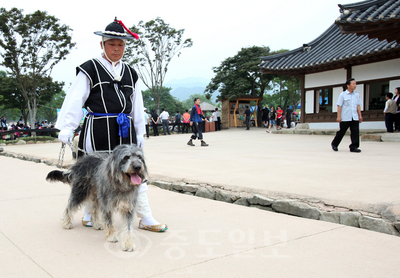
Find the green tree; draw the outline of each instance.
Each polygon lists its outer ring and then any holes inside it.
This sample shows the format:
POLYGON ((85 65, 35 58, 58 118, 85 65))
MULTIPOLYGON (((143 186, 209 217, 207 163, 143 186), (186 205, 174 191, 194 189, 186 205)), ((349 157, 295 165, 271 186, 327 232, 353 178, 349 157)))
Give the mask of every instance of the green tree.
POLYGON ((57 118, 57 109, 61 107, 65 98, 66 94, 62 89, 62 87, 60 88, 56 88, 56 92, 53 96, 49 102, 44 103, 44 104, 39 106, 38 111, 38 115, 43 119, 47 119, 49 123, 50 122, 55 122, 57 118))
MULTIPOLYGON (((269 74, 262 74, 258 66, 260 63, 260 57, 281 53, 288 50, 279 50, 271 53, 269 47, 261 46, 253 46, 251 47, 243 48, 234 56, 224 60, 219 67, 214 67, 213 70, 216 75, 212 79, 205 91, 206 93, 211 94, 218 91, 221 94, 217 97, 223 100, 224 98, 233 99, 240 96, 248 95, 262 97, 267 89, 271 89, 270 84, 274 76, 269 74)), ((258 121, 261 126, 261 113, 258 113, 258 121)), ((260 102, 258 111, 261 111, 262 107, 260 102)))
MULTIPOLYGON (((159 104, 159 107, 164 108, 170 114, 171 118, 172 118, 176 111, 180 111, 181 113, 184 111, 184 107, 183 103, 178 100, 169 93, 173 89, 169 87, 163 87, 159 104)), ((143 91, 143 99, 144 105, 147 109, 148 112, 152 111, 156 111, 157 109, 151 90, 147 90, 143 91)))
MULTIPOLYGON (((15 78, 5 76, 0 79, 0 99, 3 104, 3 110, 18 109, 20 116, 21 114, 25 120, 28 113, 27 105, 25 100, 21 93, 21 91, 18 87, 15 78)), ((25 123, 26 125, 26 120, 25 123)))
POLYGON ((168 68, 170 62, 175 55, 179 57, 183 48, 191 47, 193 43, 191 39, 182 40, 184 29, 177 30, 173 28, 162 19, 158 17, 145 23, 141 20, 137 25, 132 27, 131 30, 140 36, 140 40, 132 40, 128 41, 126 49, 126 55, 124 55, 124 60, 134 67, 142 81, 152 94, 157 112, 159 112, 161 97, 163 90, 163 85, 168 68))
POLYGON ((45 78, 49 77, 54 66, 68 55, 71 49, 75 46, 69 33, 72 30, 66 25, 60 25, 59 20, 53 16, 49 15, 44 11, 37 11, 31 14, 23 15, 23 11, 13 7, 9 12, 4 8, 0 8, 0 47, 2 50, 2 59, 0 64, 9 69, 14 77, 17 86, 25 100, 28 110, 31 125, 35 124, 36 118, 37 108, 41 100, 38 96, 43 90, 38 89, 45 78))
POLYGON ((298 77, 284 76, 278 76, 273 79, 273 90, 266 94, 264 96, 262 103, 264 105, 274 106, 276 108, 279 104, 285 112, 287 106, 297 107, 300 101, 301 97, 300 80, 298 77))
POLYGON ((19 119, 20 113, 17 109, 11 107, 13 107, 14 106, 10 106, 7 97, 2 94, 2 91, 7 90, 10 88, 14 89, 16 87, 15 84, 9 84, 11 80, 9 80, 5 71, 0 71, 0 116, 4 115, 9 122, 12 121, 19 119))
MULTIPOLYGON (((15 77, 6 77, 8 76, 0 78, 0 96, 3 101, 5 109, 17 109, 22 116, 24 120, 25 125, 27 124, 28 114, 28 106, 26 100, 17 84, 17 81, 15 77)), ((44 103, 51 102, 55 94, 59 94, 64 86, 64 82, 53 82, 52 77, 39 77, 36 81, 37 85, 35 90, 28 88, 30 95, 34 95, 34 97, 38 103, 44 103)))

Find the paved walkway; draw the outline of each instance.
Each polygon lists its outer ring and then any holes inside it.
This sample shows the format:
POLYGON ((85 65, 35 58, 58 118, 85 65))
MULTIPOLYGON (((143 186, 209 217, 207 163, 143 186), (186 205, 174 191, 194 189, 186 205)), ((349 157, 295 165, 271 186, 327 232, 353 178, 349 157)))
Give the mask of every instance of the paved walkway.
MULTIPOLYGON (((1 181, 0 186, 0 277, 172 277, 381 277, 398 276, 400 238, 393 236, 331 223, 306 219, 170 192, 151 186, 148 194, 155 218, 168 224, 170 228, 166 233, 159 234, 137 230, 137 251, 130 253, 119 251, 118 244, 105 243, 104 232, 80 226, 81 211, 75 216, 76 228, 63 231, 58 222, 68 198, 69 187, 63 184, 50 184, 44 180, 47 173, 56 167, 0 156, 1 181)), ((284 134, 267 134, 262 128, 249 130, 233 129, 204 134, 209 147, 187 146, 188 135, 160 136, 146 140, 145 153, 150 173, 153 178, 176 180, 182 179, 220 185, 246 191, 261 191, 271 196, 308 198, 373 211, 389 204, 400 204, 400 191, 395 175, 391 174, 400 153, 399 142, 361 142, 362 153, 356 154, 348 152, 349 137, 345 137, 337 153, 330 149, 331 136, 284 134)), ((42 144, 3 147, 5 151, 53 159, 58 159, 60 143, 42 144)), ((72 158, 68 151, 65 158, 67 164, 72 158)))

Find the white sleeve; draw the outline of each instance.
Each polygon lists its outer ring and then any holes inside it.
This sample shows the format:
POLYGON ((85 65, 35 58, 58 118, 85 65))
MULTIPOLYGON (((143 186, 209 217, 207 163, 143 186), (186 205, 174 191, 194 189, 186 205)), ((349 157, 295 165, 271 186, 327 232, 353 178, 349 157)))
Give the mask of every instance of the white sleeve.
POLYGON ((90 82, 85 73, 79 72, 69 90, 64 100, 62 107, 58 116, 57 121, 55 126, 58 130, 65 129, 75 130, 79 125, 83 116, 82 108, 90 93, 90 82))
POLYGON ((337 103, 337 106, 343 106, 344 96, 342 92, 339 96, 337 103))
POLYGON ((139 78, 138 80, 135 84, 135 88, 134 93, 132 96, 132 104, 133 110, 131 114, 134 123, 136 134, 137 137, 142 136, 145 134, 145 126, 144 111, 144 107, 143 102, 142 93, 139 87, 139 78))

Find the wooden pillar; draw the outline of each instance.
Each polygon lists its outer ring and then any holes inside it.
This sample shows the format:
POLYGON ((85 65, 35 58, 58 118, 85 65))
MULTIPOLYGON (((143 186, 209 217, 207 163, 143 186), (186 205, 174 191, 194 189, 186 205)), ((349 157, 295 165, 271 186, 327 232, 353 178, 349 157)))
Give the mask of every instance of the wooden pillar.
POLYGON ((305 109, 305 76, 304 74, 300 76, 300 78, 301 84, 300 82, 301 88, 301 116, 300 121, 301 123, 305 123, 305 114, 306 116, 305 109))
POLYGON ((237 127, 236 112, 237 111, 239 102, 239 97, 236 102, 236 105, 234 111, 234 117, 235 127, 237 127))
POLYGON ((351 78, 352 78, 352 66, 350 65, 348 65, 345 67, 346 71, 346 81, 351 78))
POLYGON ((253 113, 255 121, 255 126, 258 127, 257 120, 257 116, 256 109, 258 109, 258 100, 256 100, 256 103, 255 108, 253 113))

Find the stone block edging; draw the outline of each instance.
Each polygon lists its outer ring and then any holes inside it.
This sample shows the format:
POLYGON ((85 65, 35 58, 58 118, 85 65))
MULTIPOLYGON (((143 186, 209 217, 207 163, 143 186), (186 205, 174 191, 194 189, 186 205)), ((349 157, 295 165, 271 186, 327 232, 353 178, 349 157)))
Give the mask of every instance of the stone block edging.
POLYGON ((238 192, 223 188, 206 184, 194 184, 183 182, 174 183, 176 182, 156 180, 149 180, 149 183, 162 189, 184 194, 230 203, 257 208, 274 212, 286 214, 310 219, 319 220, 355 227, 397 236, 400 236, 400 221, 393 216, 385 218, 385 215, 373 215, 378 217, 372 217, 370 213, 366 213, 361 211, 354 211, 350 209, 339 208, 336 210, 330 207, 329 211, 325 211, 299 199, 275 199, 256 193, 250 193, 238 192))
MULTIPOLYGON (((14 158, 22 160, 27 161, 38 163, 43 163, 49 166, 56 166, 58 163, 58 159, 43 158, 16 153, 5 151, 4 150, 0 151, 0 156, 2 156, 14 158)), ((74 163, 70 163, 69 165, 64 164, 62 167, 63 169, 67 169, 74 163)))

